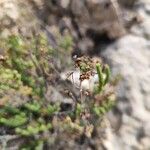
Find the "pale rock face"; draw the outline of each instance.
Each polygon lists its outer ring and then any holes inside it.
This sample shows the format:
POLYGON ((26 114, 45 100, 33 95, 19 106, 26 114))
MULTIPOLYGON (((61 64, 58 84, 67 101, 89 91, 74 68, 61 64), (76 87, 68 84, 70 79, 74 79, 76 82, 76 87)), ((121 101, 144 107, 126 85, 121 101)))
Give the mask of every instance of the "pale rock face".
POLYGON ((149 29, 150 25, 150 0, 146 0, 146 1, 139 0, 137 6, 138 8, 139 6, 138 13, 141 17, 142 19, 142 23, 138 25, 133 26, 131 29, 132 34, 134 34, 138 36, 141 36, 147 39, 148 40, 150 40, 150 27, 149 29))
MULTIPOLYGON (((117 109, 119 110, 121 118, 120 127, 118 131, 115 136, 116 140, 118 141, 117 146, 124 150, 130 150, 134 149, 147 150, 150 148, 150 144, 146 141, 150 141, 150 122, 149 124, 150 116, 150 50, 149 31, 149 27, 150 15, 147 10, 148 4, 149 6, 149 1, 141 1, 136 11, 143 15, 143 20, 142 24, 134 26, 131 30, 131 34, 126 35, 107 47, 101 54, 110 65, 112 70, 113 75, 119 74, 118 73, 122 75, 123 79, 119 83, 117 91, 118 99, 117 109)), ((116 149, 115 145, 112 149, 116 149)), ((114 115, 114 117, 118 115, 114 115)), ((113 144, 113 139, 112 142, 113 144)))
POLYGON ((1 0, 0 2, 0 6, 4 9, 0 9, 0 19, 3 19, 1 18, 5 16, 6 18, 6 16, 11 18, 12 19, 16 20, 19 16, 18 9, 16 5, 14 4, 14 0, 1 0))
POLYGON ((0 26, 2 25, 7 26, 11 26, 11 24, 15 22, 19 18, 18 7, 15 5, 14 0, 1 0, 0 3, 0 8, 3 8, 1 9, 0 10, 0 19, 1 21, 0 26))

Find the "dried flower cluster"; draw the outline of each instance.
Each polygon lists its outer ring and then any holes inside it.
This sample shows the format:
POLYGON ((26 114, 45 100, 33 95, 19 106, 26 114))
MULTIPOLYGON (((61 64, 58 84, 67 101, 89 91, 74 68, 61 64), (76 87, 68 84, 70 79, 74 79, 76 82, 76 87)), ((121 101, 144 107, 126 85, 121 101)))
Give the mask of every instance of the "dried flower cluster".
POLYGON ((79 80, 82 81, 86 79, 90 79, 91 76, 94 76, 95 72, 94 74, 94 68, 95 68, 93 60, 89 57, 85 56, 77 58, 75 60, 75 67, 80 69, 80 76, 79 80))

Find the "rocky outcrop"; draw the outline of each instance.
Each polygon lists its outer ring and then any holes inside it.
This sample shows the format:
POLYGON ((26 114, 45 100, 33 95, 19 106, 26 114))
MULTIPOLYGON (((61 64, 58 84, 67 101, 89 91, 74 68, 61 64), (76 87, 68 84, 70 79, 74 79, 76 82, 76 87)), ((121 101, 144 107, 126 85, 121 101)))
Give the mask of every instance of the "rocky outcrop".
POLYGON ((59 16, 69 16, 71 20, 75 23, 78 28, 81 35, 85 35, 88 30, 92 30, 92 31, 100 34, 105 33, 111 38, 117 38, 121 36, 125 33, 125 29, 123 25, 122 15, 122 11, 121 11, 117 1, 113 0, 100 0, 102 1, 96 0, 82 0, 84 1, 78 0, 69 0, 65 1, 61 0, 62 1, 57 1, 54 3, 51 1, 46 1, 46 3, 49 7, 50 11, 56 15, 56 14, 59 16))
POLYGON ((19 18, 18 7, 15 5, 14 0, 10 1, 11 0, 4 0, 0 1, 0 7, 3 9, 0 9, 0 18, 1 22, 0 23, 0 27, 5 27, 3 26, 8 27, 13 25, 11 24, 14 24, 17 20, 19 18))
POLYGON ((47 23, 50 25, 59 25, 60 30, 63 31, 66 29, 70 31, 74 38, 76 42, 76 47, 77 51, 75 53, 79 55, 82 54, 89 53, 87 54, 92 53, 99 42, 99 38, 101 37, 103 43, 105 42, 105 38, 106 36, 106 40, 112 40, 117 39, 122 36, 126 34, 129 30, 131 26, 139 21, 134 12, 132 11, 127 10, 123 5, 116 0, 69 0, 65 1, 63 0, 59 0, 53 1, 45 0, 46 7, 47 5, 48 16, 47 23))
POLYGON ((125 33, 125 30, 123 26, 122 21, 120 17, 121 13, 118 3, 116 1, 108 0, 104 0, 100 1, 96 0, 86 0, 84 1, 72 0, 71 6, 71 10, 78 25, 80 29, 80 31, 84 33, 85 32, 88 30, 92 30, 99 33, 107 33, 110 38, 114 38, 119 37, 125 33))
MULTIPOLYGON (((149 106, 150 106, 149 100, 150 96, 150 63, 149 58, 150 60, 150 55, 149 30, 148 26, 150 16, 147 10, 149 3, 148 1, 141 1, 137 10, 143 17, 143 23, 132 27, 132 34, 127 35, 121 38, 113 44, 108 46, 102 54, 105 59, 111 66, 113 75, 120 73, 123 78, 120 82, 118 89, 118 99, 117 110, 119 111, 114 111, 114 119, 111 115, 110 119, 112 124, 117 117, 118 119, 117 126, 120 122, 120 127, 117 132, 115 136, 117 143, 118 147, 125 150, 135 149, 142 150, 148 150, 150 147, 149 140, 150 142, 150 134, 149 136, 150 126, 149 122, 150 118, 150 110, 149 106)), ((117 149, 115 147, 111 149, 117 149)), ((113 144, 113 137, 112 142, 113 144)))
POLYGON ((24 2, 20 0, 1 0, 0 3, 0 34, 4 37, 6 37, 11 34, 15 34, 20 33, 24 36, 28 37, 32 35, 32 31, 39 30, 40 23, 39 22, 37 18, 34 13, 33 8, 32 10, 32 5, 29 4, 29 2, 25 1, 24 2))

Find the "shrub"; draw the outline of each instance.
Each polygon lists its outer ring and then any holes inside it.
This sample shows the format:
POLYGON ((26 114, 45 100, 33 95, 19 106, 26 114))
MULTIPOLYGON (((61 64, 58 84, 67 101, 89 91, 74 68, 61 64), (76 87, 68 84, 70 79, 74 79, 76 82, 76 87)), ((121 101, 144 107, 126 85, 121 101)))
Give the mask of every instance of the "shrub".
POLYGON ((63 66, 62 62, 66 57, 65 55, 71 56, 72 38, 68 36, 68 35, 60 41, 58 48, 54 49, 50 47, 46 38, 43 33, 36 38, 34 37, 29 41, 28 41, 20 36, 15 36, 13 35, 6 39, 7 42, 4 55, 5 59, 0 62, 1 67, 0 70, 0 97, 1 95, 0 104, 0 125, 6 128, 8 133, 10 129, 12 133, 26 138, 26 140, 32 137, 32 141, 28 145, 23 148, 42 149, 45 143, 48 143, 53 146, 57 140, 62 139, 66 136, 69 138, 75 138, 80 137, 84 134, 88 138, 90 138, 95 128, 99 126, 103 115, 111 109, 115 101, 114 91, 113 86, 110 81, 110 70, 108 65, 104 65, 100 62, 96 62, 91 58, 85 56, 78 58, 76 58, 74 62, 77 69, 78 67, 80 71, 80 82, 91 77, 96 73, 98 76, 98 82, 93 90, 94 91, 80 91, 83 97, 77 97, 71 110, 65 111, 61 109, 61 103, 48 102, 45 96, 47 86, 53 86, 54 75, 59 77, 59 67, 57 63, 55 64, 51 63, 52 60, 60 61, 63 66), (18 99, 17 104, 13 105, 15 99, 18 99), (55 131, 58 136, 52 136, 55 131), (55 53, 59 53, 59 57, 55 53), (14 94, 16 98, 13 98, 14 94))

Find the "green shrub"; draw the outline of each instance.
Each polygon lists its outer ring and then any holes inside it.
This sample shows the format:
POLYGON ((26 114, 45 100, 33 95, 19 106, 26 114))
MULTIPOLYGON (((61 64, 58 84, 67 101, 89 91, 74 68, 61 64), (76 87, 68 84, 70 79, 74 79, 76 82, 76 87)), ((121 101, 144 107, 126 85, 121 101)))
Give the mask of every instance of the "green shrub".
MULTIPOLYGON (((108 65, 104 65, 98 62, 94 63, 93 59, 84 56, 76 59, 75 64, 76 68, 79 68, 80 72, 80 82, 86 79, 92 78, 95 72, 98 76, 98 82, 92 92, 86 91, 79 91, 84 97, 77 98, 74 105, 72 110, 64 112, 62 112, 61 105, 60 103, 51 103, 46 100, 45 96, 47 85, 53 78, 50 81, 50 77, 52 76, 58 75, 59 66, 50 63, 51 59, 56 59, 64 66, 68 67, 63 60, 66 59, 66 54, 71 57, 71 51, 73 44, 72 38, 68 35, 64 37, 59 38, 58 48, 54 49, 49 46, 47 39, 43 33, 37 37, 33 37, 32 41, 28 41, 21 36, 17 36, 11 35, 6 41, 6 49, 5 54, 7 59, 0 63, 1 66, 0 71, 0 97, 1 95, 0 104, 1 107, 0 112, 0 126, 10 129, 13 134, 20 135, 21 137, 32 138, 33 140, 28 146, 21 149, 42 149, 44 144, 44 143, 48 141, 48 137, 44 137, 44 133, 48 133, 50 139, 53 129, 53 132, 57 131, 58 136, 64 135, 68 135, 69 137, 80 136, 84 134, 89 138, 92 134, 93 130, 97 127, 100 119, 111 109, 115 102, 114 94, 112 90, 111 93, 108 88, 110 77, 110 69, 108 65), (11 93, 13 95, 19 95, 20 97, 19 102, 23 101, 23 98, 28 100, 20 105, 14 106, 12 105, 14 100, 11 96, 7 96, 11 93), (86 95, 81 92, 89 93, 86 95), (59 57, 55 54, 58 53, 59 57), (8 103, 9 100, 11 103, 8 103)), ((57 140, 57 136, 54 140, 57 140)), ((63 91, 64 89, 60 89, 63 91)))

